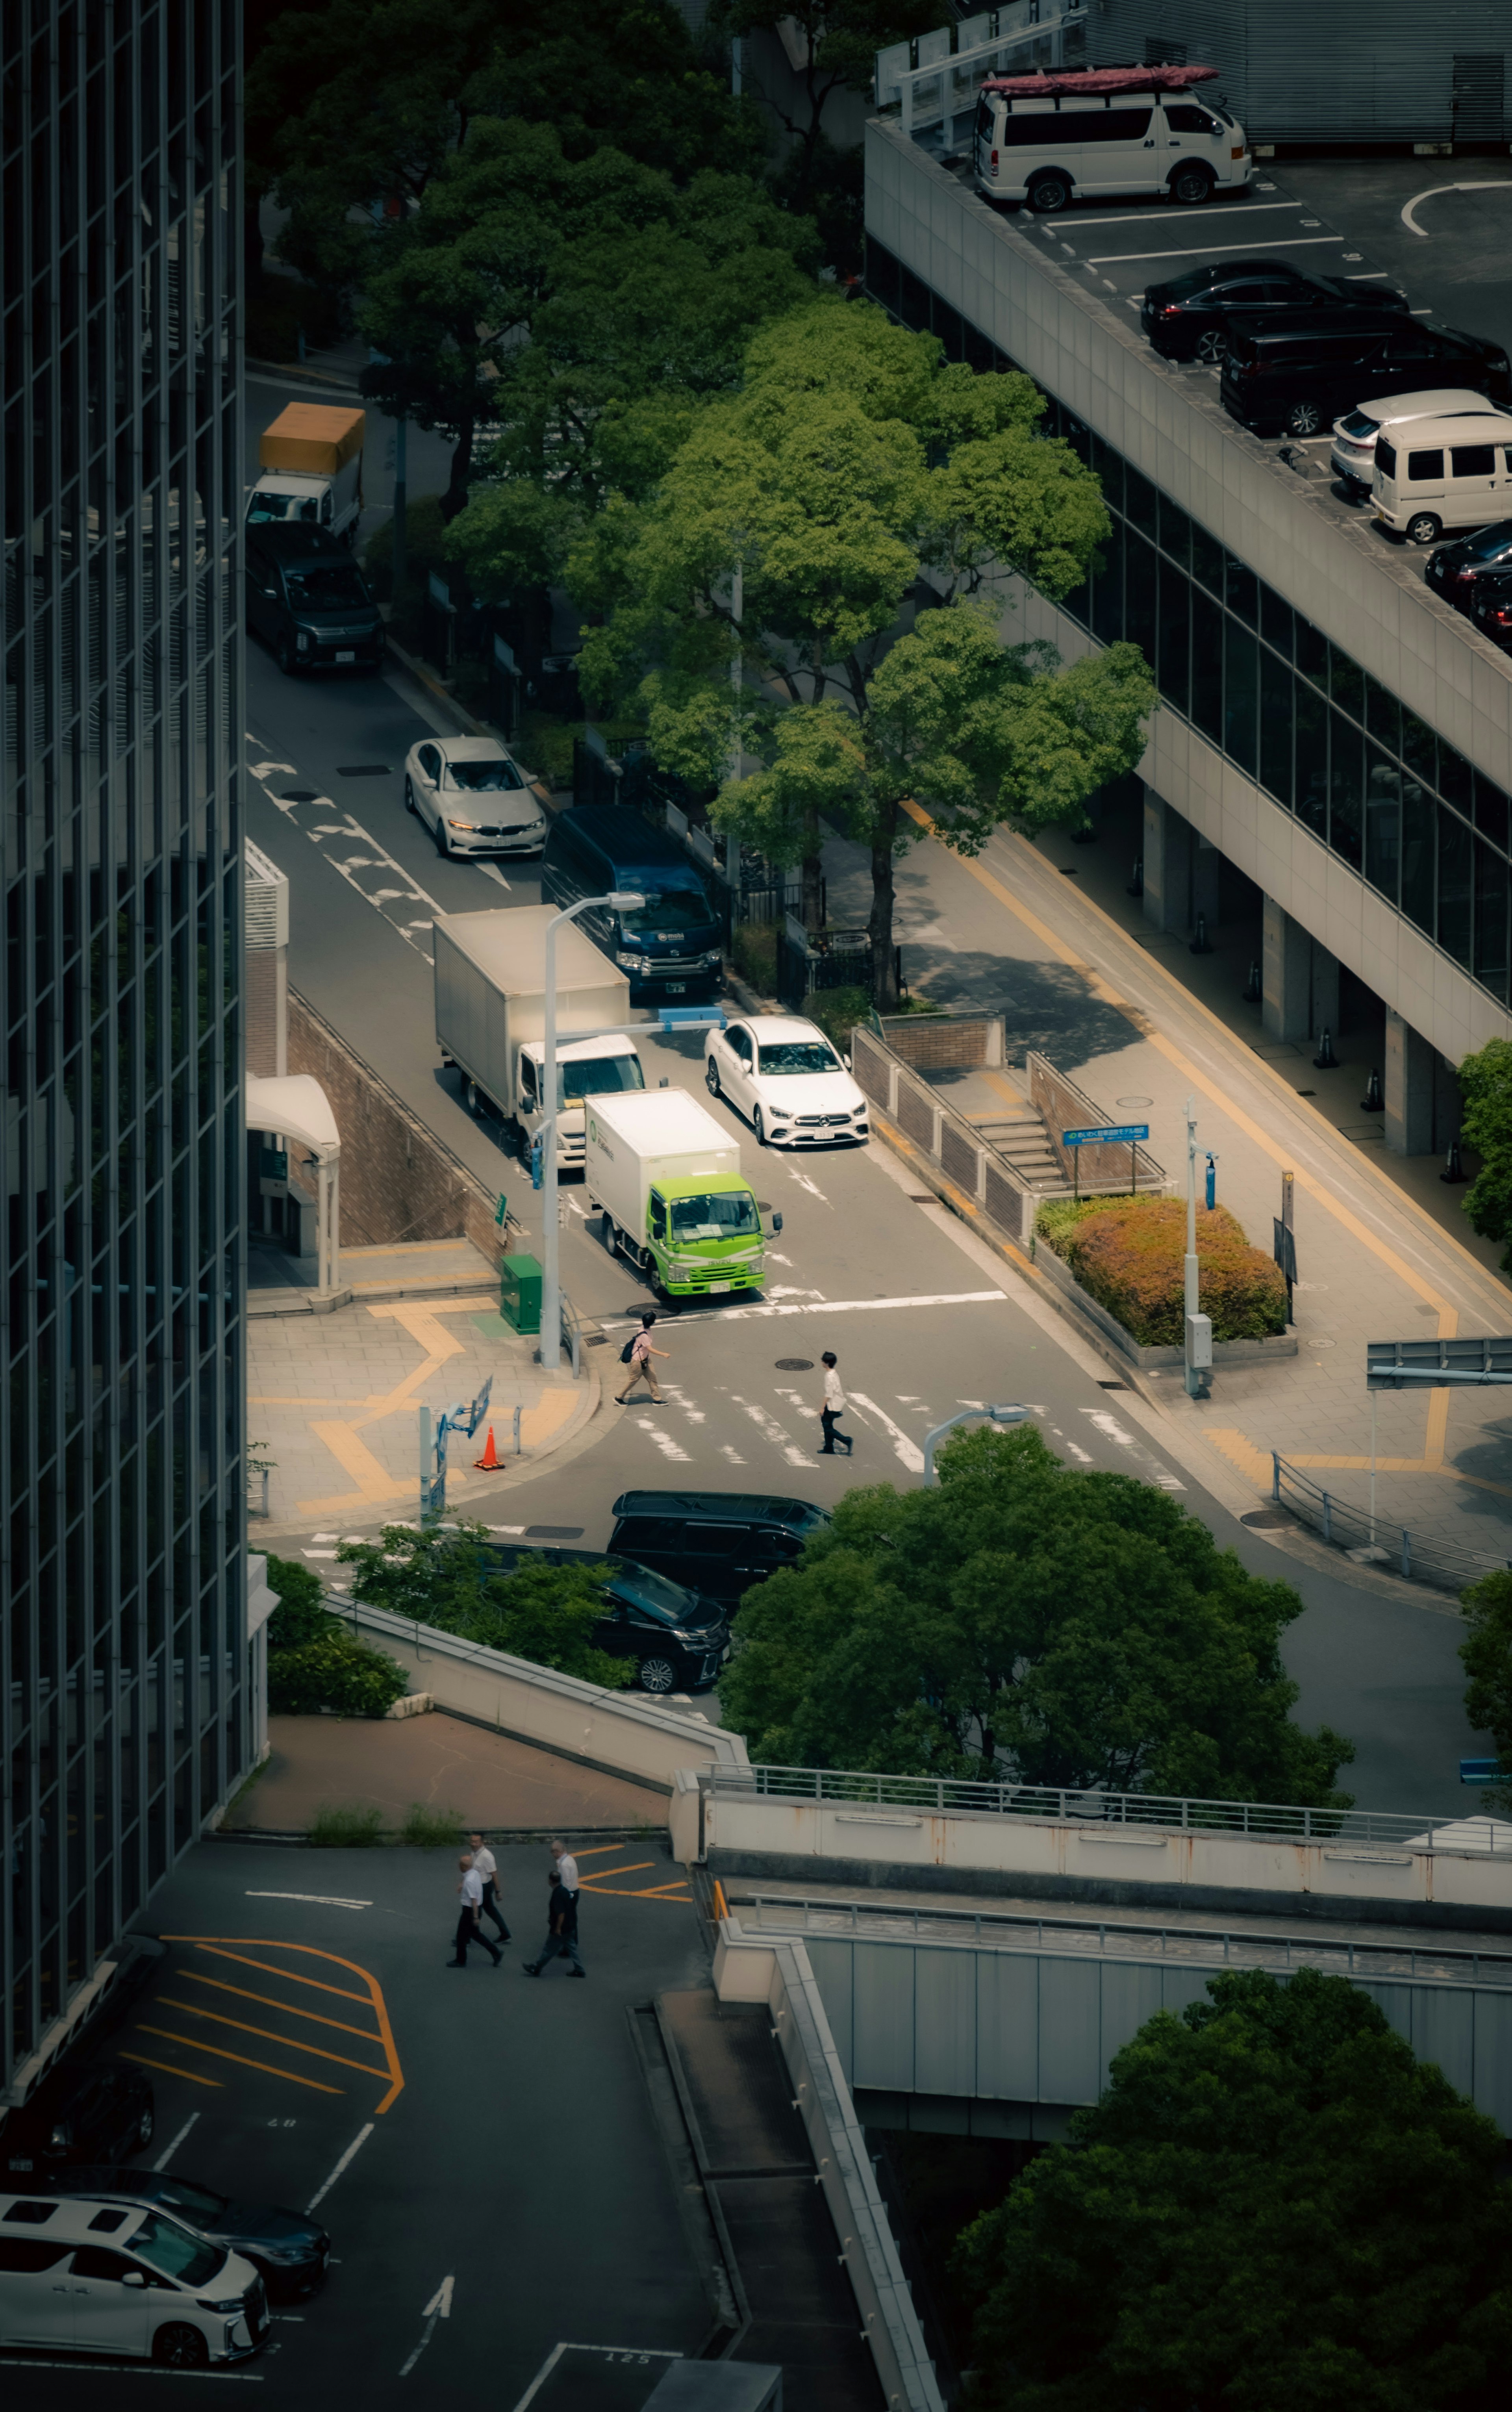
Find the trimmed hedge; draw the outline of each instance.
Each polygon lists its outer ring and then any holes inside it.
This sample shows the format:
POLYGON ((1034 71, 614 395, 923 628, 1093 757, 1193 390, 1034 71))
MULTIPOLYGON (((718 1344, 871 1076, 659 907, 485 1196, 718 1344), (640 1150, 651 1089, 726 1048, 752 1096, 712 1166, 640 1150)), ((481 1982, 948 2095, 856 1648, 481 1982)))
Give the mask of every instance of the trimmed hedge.
MULTIPOLYGON (((1082 1287, 1119 1321, 1141 1346, 1182 1345, 1184 1318, 1183 1260, 1186 1242, 1186 1206, 1175 1198, 1048 1202, 1036 1214, 1035 1232, 1063 1258, 1082 1287)), ((1225 1207, 1196 1213, 1200 1310, 1211 1316, 1214 1342, 1266 1337, 1284 1332, 1287 1295, 1282 1273, 1263 1251, 1250 1243, 1237 1220, 1225 1207)))
POLYGON ((316 1714, 323 1709, 349 1717, 384 1718, 390 1705, 408 1690, 408 1672, 391 1658, 365 1645, 338 1626, 329 1634, 301 1646, 269 1653, 269 1706, 272 1713, 286 1714, 316 1714))

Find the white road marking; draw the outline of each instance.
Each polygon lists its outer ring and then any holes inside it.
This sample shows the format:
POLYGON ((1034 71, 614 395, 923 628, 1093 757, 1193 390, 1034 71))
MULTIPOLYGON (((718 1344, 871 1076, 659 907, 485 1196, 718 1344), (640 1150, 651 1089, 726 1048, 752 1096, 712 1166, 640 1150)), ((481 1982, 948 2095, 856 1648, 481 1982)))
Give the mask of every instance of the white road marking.
POLYGON ((249 766, 254 776, 262 780, 274 772, 290 775, 296 775, 294 765, 281 761, 266 760, 249 766))
POLYGON ((474 867, 507 890, 511 889, 511 884, 495 864, 488 862, 478 862, 474 867))
MULTIPOLYGON (((176 2370, 150 2365, 135 2361, 130 2362, 96 2361, 92 2359, 89 2366, 96 2370, 114 2370, 123 2375, 146 2375, 157 2378, 207 2380, 213 2383, 263 2383, 267 2374, 236 2369, 176 2370)), ((51 2367, 81 2374, 84 2366, 79 2361, 28 2356, 25 2360, 0 2357, 0 2366, 32 2369, 51 2367)))
POLYGON ((798 1466, 807 1466, 810 1463, 810 1452, 798 1446, 792 1436, 770 1411, 758 1404, 744 1399, 738 1394, 732 1394, 734 1401, 754 1422, 771 1445, 781 1452, 788 1463, 798 1466))
MULTIPOLYGON (((774 1302, 758 1305, 685 1311, 676 1318, 679 1324, 716 1318, 722 1322, 818 1314, 828 1315, 917 1308, 934 1308, 964 1303, 1006 1302, 1006 1292, 995 1289, 971 1293, 932 1294, 905 1297, 802 1302, 774 1302)), ((604 1330, 630 1329, 639 1325, 637 1317, 604 1318, 604 1330)))
POLYGON ((455 2277, 448 2274, 421 2314, 426 2325, 419 2341, 398 2374, 402 2376, 407 2375, 418 2362, 432 2338, 438 2319, 449 2318, 455 2277))
POLYGON ((832 1203, 812 1180, 790 1165, 787 1169, 790 1177, 807 1191, 829 1207, 832 1203))
POLYGON ((769 1285, 767 1288, 766 1295, 772 1300, 791 1299, 823 1300, 824 1294, 821 1290, 787 1285, 769 1285))
POLYGON ((302 1549, 301 1553, 305 1558, 334 1561, 337 1556, 336 1549, 302 1549))
POLYGON ((305 2207, 305 2215, 310 2216, 346 2170, 364 2143, 374 2131, 374 2123, 369 2122, 360 2131, 356 2138, 340 2158, 330 2174, 305 2207))
POLYGON ((805 1403, 800 1393, 795 1390, 778 1388, 776 1394, 800 1414, 813 1420, 817 1420, 819 1411, 805 1403))
POLYGON ((1419 239, 1433 239, 1416 222, 1415 212, 1421 203, 1443 193, 1492 189, 1506 189, 1512 192, 1512 180, 1499 179, 1457 183, 1426 189, 1413 197, 1401 212, 1401 222, 1419 239))
POLYGON ((707 1419, 706 1412, 697 1408, 689 1402, 685 1392, 669 1383, 663 1383, 665 1394, 694 1424, 703 1424, 707 1419))
POLYGON ((720 1453, 728 1463, 742 1467, 747 1462, 731 1445, 726 1444, 721 1446, 720 1453))
POLYGON ((269 1898, 313 1903, 320 1905, 338 1906, 350 1909, 364 1909, 374 1905, 372 1901, 343 1897, 322 1896, 300 1892, 248 1890, 246 1898, 269 1898))
POLYGON ((181 2146, 186 2139, 200 2114, 197 2111, 191 2114, 153 2166, 154 2173, 161 2173, 166 2170, 181 2146))
POLYGON ((1100 1431, 1122 1447, 1134 1447, 1134 1435, 1126 1431, 1107 1409, 1084 1408, 1079 1411, 1100 1431))
MULTIPOLYGON (((294 826, 301 828, 314 845, 333 837, 358 841, 373 850, 367 855, 354 854, 344 860, 328 850, 325 857, 359 896, 371 904, 404 941, 432 963, 434 958, 415 934, 431 926, 430 922, 399 922, 383 908, 389 901, 422 902, 431 906, 433 916, 442 914, 442 907, 352 815, 343 820, 305 824, 296 817, 303 806, 265 787, 270 802, 294 826), (364 889, 354 874, 374 866, 389 873, 404 885, 374 893, 364 889)), ((338 809, 330 796, 318 795, 312 799, 315 809, 330 813, 338 809)), ((292 771, 292 766, 270 763, 261 766, 264 771, 292 771)))
POLYGON ((1070 1454, 1081 1463, 1092 1464, 1094 1461, 1090 1453, 1083 1449, 1079 1444, 1069 1441, 1066 1445, 1070 1454))
POLYGON ((648 1433, 662 1454, 671 1462, 691 1463, 689 1453, 681 1448, 656 1422, 653 1417, 648 1414, 635 1419, 640 1429, 648 1433))
MULTIPOLYGON (((1126 214, 1076 219, 1075 231, 1112 225, 1138 223, 1151 224, 1156 222, 1152 213, 1135 213, 1126 214)), ((1201 209, 1172 210, 1161 208, 1157 223, 1163 226, 1175 218, 1200 215, 1212 224, 1212 213, 1205 207, 1201 209)), ((1299 199, 1248 205, 1244 213, 1246 220, 1254 215, 1282 209, 1300 209, 1303 205, 1299 199)), ((1261 189, 1275 189, 1269 186, 1261 189)))
POLYGON ((872 1400, 864 1394, 851 1390, 847 1395, 850 1403, 864 1413, 869 1419, 873 1417, 892 1438, 895 1453, 905 1467, 914 1472, 922 1472, 924 1464, 923 1453, 910 1436, 905 1433, 872 1400))
MULTIPOLYGON (((1103 256, 1088 263, 1094 266, 1163 258, 1204 257, 1215 253, 1232 253, 1232 243, 1224 245, 1195 247, 1179 247, 1132 255, 1114 255, 1103 256)), ((1346 238, 1341 233, 1309 236, 1289 242, 1285 240, 1265 241, 1246 246, 1247 252, 1269 248, 1298 248, 1335 243, 1342 243, 1346 238)))

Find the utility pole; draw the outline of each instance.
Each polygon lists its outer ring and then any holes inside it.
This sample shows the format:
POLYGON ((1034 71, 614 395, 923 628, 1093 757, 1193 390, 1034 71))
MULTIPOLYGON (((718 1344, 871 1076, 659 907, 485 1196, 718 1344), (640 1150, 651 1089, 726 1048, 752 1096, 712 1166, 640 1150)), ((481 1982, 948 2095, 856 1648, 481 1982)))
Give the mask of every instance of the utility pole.
POLYGON ((544 1370, 555 1371, 560 1363, 561 1332, 560 1238, 555 1133, 559 1109, 556 1041, 555 946, 558 928, 591 908, 607 907, 619 915, 643 906, 645 896, 638 891, 615 891, 604 895, 583 898, 552 918, 546 927, 544 944, 543 1116, 538 1134, 542 1192, 542 1277, 539 1361, 544 1370))
POLYGON ((1187 1140, 1187 1241, 1184 1266, 1184 1383, 1188 1397, 1205 1400, 1211 1393, 1211 1321, 1199 1309, 1199 1264, 1196 1247, 1196 1125, 1192 1096, 1188 1097, 1185 1111, 1187 1140))
POLYGON ((395 423, 391 575, 393 603, 397 607, 405 572, 407 483, 407 422, 402 416, 395 423))

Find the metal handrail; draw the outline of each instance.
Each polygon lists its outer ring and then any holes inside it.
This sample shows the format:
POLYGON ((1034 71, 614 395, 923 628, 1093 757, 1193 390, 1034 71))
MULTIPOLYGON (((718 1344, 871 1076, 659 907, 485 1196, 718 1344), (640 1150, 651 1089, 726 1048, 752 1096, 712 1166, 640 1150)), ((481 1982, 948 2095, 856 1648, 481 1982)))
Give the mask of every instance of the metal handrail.
MULTIPOLYGON (((1193 1926, 1173 1928, 1132 1919, 1116 1920, 995 1910, 981 1911, 902 1904, 887 1908, 875 1903, 756 1893, 749 1899, 763 1932, 781 1931, 785 1922, 803 1932, 822 1932, 813 1921, 849 1921, 849 1932, 883 1941, 910 1940, 875 1930, 912 1923, 912 1937, 932 1942, 967 1941, 945 1931, 969 1928, 972 1945, 1033 1934, 1035 1950, 1054 1949, 1058 1942, 1095 1937, 1099 1955, 1116 1951, 1120 1943, 1141 1946, 1164 1958, 1241 1965, 1334 1966, 1351 1977, 1404 1977, 1410 1980, 1512 1988, 1512 1954, 1396 1944, 1193 1926)), ((744 1904, 736 1903, 727 1913, 738 1921, 744 1904)))
POLYGON ((710 1791, 723 1796, 815 1801, 853 1809, 882 1808, 929 1815, 967 1814, 1009 1816, 1073 1826, 1106 1825, 1340 1846, 1375 1845, 1389 1849, 1473 1851, 1512 1860, 1512 1826, 1481 1816, 1446 1817, 1100 1790, 778 1766, 756 1765, 704 1770, 710 1791), (1436 1838, 1467 1826, 1486 1839, 1436 1838))
POLYGON ((1271 1500, 1289 1508, 1330 1543, 1345 1549, 1360 1548, 1375 1552, 1380 1559, 1391 1563, 1403 1578, 1460 1590, 1489 1573, 1512 1567, 1512 1560, 1484 1553, 1381 1520, 1314 1482, 1273 1450, 1271 1500))

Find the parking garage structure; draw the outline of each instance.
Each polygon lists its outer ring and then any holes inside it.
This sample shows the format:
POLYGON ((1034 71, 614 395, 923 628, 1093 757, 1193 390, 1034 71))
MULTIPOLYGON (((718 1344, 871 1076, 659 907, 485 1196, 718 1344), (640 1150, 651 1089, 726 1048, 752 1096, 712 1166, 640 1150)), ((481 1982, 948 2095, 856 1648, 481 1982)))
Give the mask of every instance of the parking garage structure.
MULTIPOLYGON (((1155 356, 1117 300, 1106 303, 1033 242, 1034 222, 1005 218, 892 123, 874 119, 866 133, 867 290, 898 319, 939 335, 948 355, 982 370, 1022 369, 1047 395, 1046 434, 1064 437, 1101 478, 1113 529, 1092 577, 1057 608, 1019 579, 1004 581, 1013 639, 1050 639, 1066 660, 1123 638, 1141 644, 1160 690, 1129 828, 1148 922, 1160 932, 1214 929, 1236 914, 1261 969, 1264 1030, 1278 1046, 1339 1033, 1341 1016, 1368 1024, 1384 1078, 1386 1145, 1400 1155, 1424 1154, 1457 1135, 1453 1066, 1492 1037, 1509 1036, 1509 925, 1512 921, 1512 671, 1498 652, 1421 582, 1420 557, 1340 512, 1323 487, 1226 416, 1211 379, 1155 356)), ((1204 213, 1204 244, 1223 241, 1224 212, 1204 213)))

